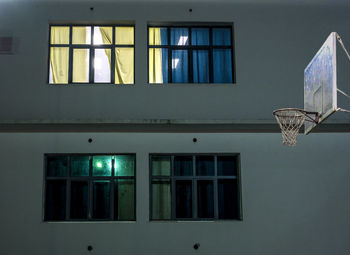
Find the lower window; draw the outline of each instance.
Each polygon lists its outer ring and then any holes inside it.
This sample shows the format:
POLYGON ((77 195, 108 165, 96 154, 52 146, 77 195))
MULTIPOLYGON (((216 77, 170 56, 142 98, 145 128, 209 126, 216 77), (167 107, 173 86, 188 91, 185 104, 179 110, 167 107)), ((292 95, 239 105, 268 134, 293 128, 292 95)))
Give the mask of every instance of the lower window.
POLYGON ((47 154, 45 157, 45 192, 44 221, 96 221, 100 220, 107 221, 130 220, 135 220, 135 169, 136 163, 134 154, 115 154, 111 155, 101 154, 47 154))
POLYGON ((151 204, 151 220, 195 220, 218 219, 242 219, 241 208, 240 171, 240 159, 239 154, 201 154, 195 155, 181 154, 153 154, 150 156, 151 204))

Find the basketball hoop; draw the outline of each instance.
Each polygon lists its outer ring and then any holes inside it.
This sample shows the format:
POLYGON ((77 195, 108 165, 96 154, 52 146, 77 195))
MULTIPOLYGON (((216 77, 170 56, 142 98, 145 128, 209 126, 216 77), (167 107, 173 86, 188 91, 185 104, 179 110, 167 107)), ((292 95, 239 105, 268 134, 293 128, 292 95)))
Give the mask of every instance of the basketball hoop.
POLYGON ((284 108, 273 111, 273 115, 274 115, 280 127, 282 132, 283 144, 290 146, 295 146, 296 144, 297 138, 299 131, 305 120, 313 122, 318 124, 319 114, 316 112, 309 112, 301 109, 295 108, 284 108), (316 115, 314 119, 310 115, 310 114, 316 115))

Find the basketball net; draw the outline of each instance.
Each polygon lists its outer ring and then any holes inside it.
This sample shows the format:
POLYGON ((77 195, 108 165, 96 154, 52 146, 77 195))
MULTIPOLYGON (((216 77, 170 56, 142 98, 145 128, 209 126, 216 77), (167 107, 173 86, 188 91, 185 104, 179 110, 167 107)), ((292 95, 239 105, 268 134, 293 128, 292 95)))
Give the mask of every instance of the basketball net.
POLYGON ((288 146, 295 146, 297 141, 297 137, 299 132, 299 130, 304 123, 306 117, 305 113, 304 113, 298 109, 292 108, 288 108, 284 109, 280 109, 273 112, 274 115, 281 129, 282 134, 283 144, 287 145, 288 146))

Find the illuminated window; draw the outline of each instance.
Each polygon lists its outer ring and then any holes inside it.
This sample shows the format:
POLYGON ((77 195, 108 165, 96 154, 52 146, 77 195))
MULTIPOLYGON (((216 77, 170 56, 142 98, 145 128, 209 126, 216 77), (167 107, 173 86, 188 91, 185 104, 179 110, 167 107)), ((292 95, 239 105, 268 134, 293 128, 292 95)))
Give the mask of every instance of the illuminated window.
POLYGON ((230 25, 214 26, 184 26, 180 25, 174 26, 156 26, 150 25, 148 28, 148 54, 149 66, 148 79, 149 83, 234 83, 234 68, 233 45, 232 24, 230 25))
POLYGON ((93 221, 97 220, 112 221, 135 221, 135 155, 128 154, 108 155, 95 155, 79 154, 75 155, 57 154, 49 154, 45 156, 45 189, 44 221, 93 221))
POLYGON ((134 84, 134 26, 104 25, 50 25, 49 53, 49 84, 87 84, 91 83, 124 84, 134 84))
POLYGON ((151 168, 150 172, 151 178, 150 192, 151 196, 151 220, 220 220, 231 219, 242 220, 241 207, 240 168, 239 154, 226 154, 222 155, 204 154, 195 155, 183 154, 167 155, 169 154, 155 154, 150 156, 150 164, 151 168))

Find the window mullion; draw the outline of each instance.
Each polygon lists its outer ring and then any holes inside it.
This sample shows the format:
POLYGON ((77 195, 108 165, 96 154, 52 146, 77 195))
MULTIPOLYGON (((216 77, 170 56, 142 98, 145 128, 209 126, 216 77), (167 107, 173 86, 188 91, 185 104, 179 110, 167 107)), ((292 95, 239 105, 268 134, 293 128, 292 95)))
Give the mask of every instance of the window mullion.
POLYGON ((90 43, 91 43, 90 51, 89 72, 89 83, 94 83, 94 65, 95 47, 93 46, 94 44, 94 26, 91 26, 91 39, 90 43))
POLYGON ((188 63, 189 79, 189 83, 193 83, 193 55, 192 40, 191 36, 192 32, 192 28, 190 26, 189 31, 188 43, 190 47, 189 46, 188 53, 188 63))
POLYGON ((213 78, 213 51, 212 42, 213 44, 212 39, 212 29, 210 26, 209 31, 209 83, 213 83, 214 79, 213 78))
POLYGON ((66 220, 70 220, 70 210, 71 192, 71 181, 69 177, 70 175, 70 158, 68 155, 67 164, 67 169, 66 186, 66 220))
POLYGON ((90 220, 92 219, 93 207, 93 190, 92 173, 92 157, 90 157, 89 162, 89 176, 90 178, 88 182, 88 194, 88 220, 90 220))
POLYGON ((73 55, 72 38, 72 26, 69 26, 69 31, 70 29, 69 36, 69 56, 68 73, 68 83, 72 83, 73 69, 73 55))
POLYGON ((168 49, 168 83, 172 83, 172 54, 171 45, 170 38, 171 40, 170 33, 170 27, 168 27, 167 32, 167 37, 168 37, 167 39, 169 48, 168 49))
POLYGON ((112 172, 110 180, 111 185, 110 188, 110 216, 111 220, 116 220, 115 216, 114 207, 119 205, 117 205, 117 201, 115 201, 115 194, 114 183, 116 183, 117 187, 117 191, 118 189, 118 184, 119 186, 117 179, 114 178, 114 170, 115 160, 116 159, 112 158, 112 168, 111 170, 112 172))
POLYGON ((115 56, 115 46, 116 48, 115 41, 115 26, 113 26, 112 31, 112 39, 111 56, 111 61, 110 68, 111 68, 110 72, 111 76, 111 84, 115 84, 115 65, 116 61, 115 56))

